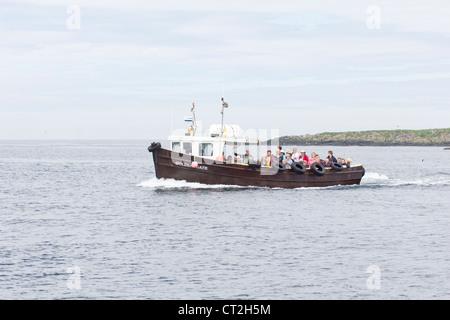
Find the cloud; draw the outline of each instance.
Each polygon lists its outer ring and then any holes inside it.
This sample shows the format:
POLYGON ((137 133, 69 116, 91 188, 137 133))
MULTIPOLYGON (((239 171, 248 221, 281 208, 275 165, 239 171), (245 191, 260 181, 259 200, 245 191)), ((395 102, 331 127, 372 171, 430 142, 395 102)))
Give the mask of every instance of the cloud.
MULTIPOLYGON (((81 127, 83 117, 89 119, 83 135, 95 137, 111 131, 101 120, 101 113, 108 112, 111 122, 117 124, 129 113, 142 126, 141 118, 153 119, 153 115, 173 107, 181 109, 195 98, 205 122, 214 121, 217 111, 214 107, 224 93, 239 112, 230 106, 230 116, 249 115, 245 110, 257 108, 266 112, 275 108, 282 114, 302 116, 308 109, 319 110, 343 109, 361 114, 378 107, 395 109, 396 120, 410 106, 428 108, 443 118, 449 103, 448 90, 450 73, 449 64, 450 45, 447 40, 450 24, 447 13, 449 8, 445 2, 437 1, 434 6, 425 6, 417 1, 378 2, 381 12, 381 30, 369 30, 366 25, 368 4, 359 1, 304 3, 285 0, 275 3, 267 1, 171 1, 167 2, 147 1, 114 2, 106 1, 62 1, 39 0, 31 1, 4 2, 0 4, 0 113, 4 120, 3 137, 23 135, 14 123, 16 113, 28 121, 27 112, 40 119, 51 118, 55 131, 64 130, 56 122, 69 123, 64 114, 71 114, 81 127), (69 3, 80 6, 81 24, 79 30, 69 30, 65 24, 69 16, 66 10, 69 3), (95 128, 91 119, 98 121, 98 133, 95 128)), ((341 127, 354 126, 351 117, 341 117, 341 127)), ((159 123, 153 123, 151 127, 156 134, 165 128, 159 123)), ((419 123, 420 115, 408 114, 412 120, 407 123, 419 123)), ((276 118, 276 128, 291 122, 276 118)), ((129 137, 126 127, 119 125, 121 135, 129 137)), ((318 123, 313 130, 328 129, 325 124, 318 123)), ((71 137, 78 131, 71 126, 71 137)), ((135 130, 134 137, 146 130, 135 130)), ((295 130, 293 122, 286 130, 295 130)))

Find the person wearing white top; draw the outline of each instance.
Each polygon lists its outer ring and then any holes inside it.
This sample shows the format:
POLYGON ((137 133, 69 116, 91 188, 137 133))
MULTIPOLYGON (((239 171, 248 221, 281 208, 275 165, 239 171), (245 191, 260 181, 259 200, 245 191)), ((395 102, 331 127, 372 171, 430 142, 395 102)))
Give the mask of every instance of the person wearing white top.
POLYGON ((298 161, 299 159, 299 154, 297 152, 297 148, 293 148, 292 157, 293 161, 298 161))

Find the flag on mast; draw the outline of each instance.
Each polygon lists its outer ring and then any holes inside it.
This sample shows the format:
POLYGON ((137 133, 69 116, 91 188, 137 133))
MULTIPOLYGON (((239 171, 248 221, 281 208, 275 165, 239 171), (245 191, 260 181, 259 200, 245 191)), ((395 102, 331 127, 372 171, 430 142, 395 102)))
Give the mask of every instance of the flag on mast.
POLYGON ((223 108, 228 108, 228 103, 224 102, 224 98, 222 98, 222 104, 223 108))

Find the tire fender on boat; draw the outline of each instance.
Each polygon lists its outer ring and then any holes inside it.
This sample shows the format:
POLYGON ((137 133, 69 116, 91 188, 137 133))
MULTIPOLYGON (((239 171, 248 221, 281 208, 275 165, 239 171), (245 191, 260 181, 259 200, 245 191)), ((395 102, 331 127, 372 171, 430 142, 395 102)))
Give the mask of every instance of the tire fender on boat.
POLYGON ((278 172, 284 172, 286 169, 285 165, 280 162, 278 162, 278 172))
POLYGON ((323 176, 325 173, 325 169, 324 167, 321 163, 317 162, 313 162, 310 167, 313 172, 316 176, 323 176))
POLYGON ((161 143, 159 142, 155 143, 157 142, 153 142, 148 148, 149 153, 150 152, 153 152, 161 148, 161 143))
POLYGON ((291 165, 291 169, 295 172, 299 174, 302 174, 306 172, 306 167, 303 163, 299 162, 295 162, 291 165))
POLYGON ((261 168, 261 163, 248 163, 249 167, 255 169, 257 169, 261 168))
POLYGON ((337 171, 339 172, 343 170, 343 166, 339 163, 331 162, 331 167, 332 169, 337 171))

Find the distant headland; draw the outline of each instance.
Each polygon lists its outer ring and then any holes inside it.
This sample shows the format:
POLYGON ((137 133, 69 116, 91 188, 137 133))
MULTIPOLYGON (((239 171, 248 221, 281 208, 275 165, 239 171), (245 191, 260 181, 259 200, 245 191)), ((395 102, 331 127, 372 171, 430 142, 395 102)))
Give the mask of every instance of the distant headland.
POLYGON ((441 146, 450 147, 450 128, 443 128, 441 129, 405 130, 404 129, 392 130, 378 130, 362 131, 340 132, 326 132, 310 135, 309 134, 294 136, 283 136, 279 138, 279 144, 284 145, 329 145, 344 146, 348 145, 365 146, 441 146))

